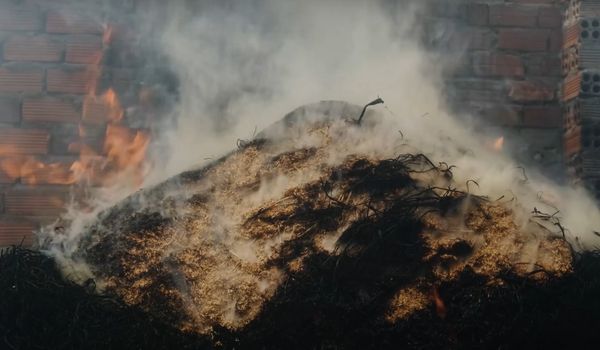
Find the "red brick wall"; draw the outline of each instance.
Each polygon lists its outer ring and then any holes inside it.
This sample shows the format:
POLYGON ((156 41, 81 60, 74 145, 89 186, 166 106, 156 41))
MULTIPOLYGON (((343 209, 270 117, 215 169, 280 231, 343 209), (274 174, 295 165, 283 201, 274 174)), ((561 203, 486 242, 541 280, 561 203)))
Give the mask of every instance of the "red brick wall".
POLYGON ((53 222, 64 209, 69 197, 70 185, 66 184, 70 165, 79 158, 79 151, 82 144, 94 149, 102 156, 102 146, 107 124, 111 120, 103 115, 103 109, 94 98, 90 98, 94 93, 99 94, 106 88, 116 85, 119 92, 125 91, 131 83, 127 67, 107 60, 107 52, 115 49, 103 37, 107 27, 94 13, 80 11, 72 2, 55 0, 51 1, 12 1, 0 0, 0 246, 21 243, 32 244, 32 230, 41 225, 53 222), (30 161, 50 165, 15 173, 7 166, 15 167, 30 161), (118 72, 113 75, 119 84, 112 84, 113 71, 118 72), (86 131, 85 137, 79 134, 82 126, 86 131), (96 112, 86 114, 86 110, 96 112))
POLYGON ((518 0, 496 1, 492 0, 444 1, 430 1, 428 27, 434 29, 428 39, 434 46, 443 48, 445 53, 454 53, 461 58, 457 66, 448 79, 448 94, 451 105, 460 112, 472 114, 486 125, 493 136, 505 135, 507 151, 512 151, 523 164, 537 165, 552 176, 561 177, 564 172, 561 143, 562 117, 560 100, 561 70, 562 16, 564 5, 558 0, 518 0))

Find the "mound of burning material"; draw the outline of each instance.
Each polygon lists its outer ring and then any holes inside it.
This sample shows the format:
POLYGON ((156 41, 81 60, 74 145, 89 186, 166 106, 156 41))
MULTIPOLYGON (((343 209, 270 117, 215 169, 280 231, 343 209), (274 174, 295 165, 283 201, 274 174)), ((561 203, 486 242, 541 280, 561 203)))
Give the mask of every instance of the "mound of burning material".
MULTIPOLYGON (((454 182, 451 166, 435 163, 423 154, 403 152, 401 135, 395 148, 377 148, 378 118, 375 113, 368 114, 361 126, 354 122, 362 109, 340 102, 326 102, 298 109, 251 141, 240 141, 236 151, 201 169, 185 172, 156 187, 140 191, 101 215, 85 232, 73 259, 88 262, 99 287, 105 292, 149 312, 155 317, 184 330, 204 334, 220 329, 239 331, 271 316, 283 298, 298 298, 299 306, 306 299, 320 300, 324 305, 312 305, 309 323, 315 323, 326 310, 338 310, 341 318, 375 313, 382 324, 394 325, 424 310, 433 310, 443 319, 448 311, 438 287, 461 279, 468 273, 489 286, 502 285, 507 273, 535 283, 569 274, 572 264, 571 248, 562 239, 554 238, 540 225, 533 222, 517 225, 513 212, 500 202, 470 194, 454 182)), ((288 317, 301 316, 306 310, 291 311, 288 317)))

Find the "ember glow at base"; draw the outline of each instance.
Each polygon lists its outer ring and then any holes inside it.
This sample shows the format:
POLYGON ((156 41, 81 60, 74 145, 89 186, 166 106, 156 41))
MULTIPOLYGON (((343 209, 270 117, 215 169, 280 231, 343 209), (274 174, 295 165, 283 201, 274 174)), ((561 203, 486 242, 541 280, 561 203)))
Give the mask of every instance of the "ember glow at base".
POLYGON ((0 246, 17 245, 0 256, 1 313, 0 342, 10 348, 173 348, 505 348, 566 346, 594 340, 600 315, 592 296, 598 289, 600 218, 595 185, 600 176, 595 165, 596 60, 588 39, 600 31, 597 7, 591 2, 403 1, 184 1, 0 1, 0 246), (569 341, 558 337, 561 328, 569 334, 569 341), (52 285, 65 291, 64 296, 49 290, 52 285), (114 317, 120 330, 104 321, 114 317))

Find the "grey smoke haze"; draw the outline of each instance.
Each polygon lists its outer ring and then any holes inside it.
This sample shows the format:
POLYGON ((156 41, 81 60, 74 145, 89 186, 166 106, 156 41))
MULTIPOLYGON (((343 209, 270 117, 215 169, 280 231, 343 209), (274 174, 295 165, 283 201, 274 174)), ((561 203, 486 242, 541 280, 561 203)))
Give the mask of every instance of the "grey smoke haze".
POLYGON ((213 157, 230 150, 235 144, 237 138, 251 138, 255 128, 260 129, 275 121, 297 106, 321 100, 346 100, 361 104, 366 103, 380 94, 389 100, 419 100, 425 103, 410 105, 403 103, 393 112, 405 115, 417 116, 437 108, 438 97, 431 94, 428 80, 436 78, 435 72, 426 73, 424 58, 415 41, 407 38, 406 33, 415 17, 416 6, 407 0, 402 6, 392 6, 381 1, 264 1, 200 1, 196 11, 190 11, 183 3, 168 5, 165 28, 160 38, 160 45, 180 80, 181 103, 175 112, 178 125, 177 131, 169 135, 172 154, 167 167, 169 174, 174 174, 194 164, 199 164, 207 157, 213 157), (397 12, 389 12, 396 7, 397 12))
MULTIPOLYGON (((464 122, 470 116, 461 116, 462 123, 457 123, 445 104, 441 72, 456 61, 456 52, 444 60, 423 48, 415 34, 419 28, 415 18, 426 2, 412 1, 283 1, 271 0, 231 1, 172 2, 157 16, 164 25, 158 44, 180 81, 180 102, 174 112, 178 127, 162 135, 169 148, 168 159, 160 159, 161 167, 150 175, 147 182, 152 183, 221 155, 233 148, 237 139, 250 139, 255 129, 261 130, 298 106, 321 100, 344 100, 362 105, 380 95, 387 102, 383 110, 388 116, 390 129, 401 130, 411 145, 432 155, 436 160, 456 164, 458 181, 478 180, 480 193, 492 196, 515 197, 526 217, 535 206, 554 213, 554 207, 560 208, 565 225, 590 248, 598 242, 592 233, 592 227, 600 227, 600 215, 593 201, 583 190, 559 187, 528 168, 529 182, 523 186, 521 170, 505 155, 490 151, 485 146, 490 140, 474 135, 464 122)), ((377 135, 373 147, 390 147, 389 135, 377 135)))
MULTIPOLYGON (((441 72, 457 58, 445 60, 423 48, 415 35, 416 17, 424 3, 419 1, 292 1, 264 0, 228 1, 175 1, 142 7, 138 14, 150 44, 157 48, 179 80, 179 97, 170 120, 175 120, 175 125, 165 126, 157 136, 159 143, 167 146, 167 150, 158 154, 153 170, 145 181, 149 186, 187 169, 201 166, 209 158, 214 159, 233 149, 237 139, 251 139, 255 129, 261 130, 298 106, 322 100, 343 100, 362 105, 381 95, 386 104, 378 109, 386 115, 386 132, 373 135, 373 142, 361 145, 363 151, 388 148, 392 154, 401 130, 407 143, 417 151, 423 151, 437 162, 443 161, 457 166, 454 173, 458 183, 474 180, 480 185, 470 191, 496 198, 515 198, 509 204, 522 213, 521 218, 526 221, 534 207, 552 214, 558 207, 561 219, 571 238, 578 237, 581 248, 591 248, 600 243, 593 231, 600 227, 600 212, 593 201, 583 190, 560 187, 528 168, 529 182, 523 183, 522 171, 507 156, 485 147, 489 140, 474 134, 471 123, 457 122, 445 105, 441 72)), ((96 211, 83 216, 75 210, 70 216, 75 220, 69 235, 76 238, 86 223, 94 219, 96 213, 128 193, 120 188, 117 196, 98 196, 103 200, 96 211)), ((111 188, 103 193, 116 193, 111 188)), ((461 116, 462 122, 470 116, 461 116)))

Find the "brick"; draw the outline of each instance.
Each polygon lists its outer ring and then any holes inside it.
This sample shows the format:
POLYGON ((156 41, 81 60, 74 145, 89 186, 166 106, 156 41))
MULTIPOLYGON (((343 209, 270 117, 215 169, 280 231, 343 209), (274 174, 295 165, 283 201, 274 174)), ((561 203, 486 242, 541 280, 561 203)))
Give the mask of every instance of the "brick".
POLYGON ((64 48, 64 44, 58 41, 42 36, 18 36, 9 38, 4 45, 4 59, 8 61, 26 61, 49 62, 57 62, 61 60, 64 48))
MULTIPOLYGON (((18 176, 14 176, 16 175, 7 167, 10 165, 6 163, 6 159, 4 158, 0 158, 0 184, 13 184, 18 180, 18 176)), ((3 197, 0 194, 0 203, 3 197)), ((2 207, 1 203, 0 204, 0 213, 2 208, 2 207)))
POLYGON ((537 7, 532 7, 508 4, 501 4, 497 5, 489 5, 489 24, 493 26, 516 27, 535 27, 537 22, 538 11, 537 7))
POLYGON ((551 43, 551 31, 543 29, 503 29, 499 31, 498 46, 499 49, 515 50, 532 52, 549 50, 551 43))
POLYGON ((73 160, 65 161, 44 161, 34 156, 13 156, 0 158, 0 170, 13 182, 19 179, 21 183, 29 185, 65 185, 74 183, 74 176, 71 167, 73 160))
POLYGON ((580 38, 581 32, 580 24, 577 22, 565 28, 564 29, 562 47, 566 49, 578 44, 580 38))
POLYGON ((470 108, 473 114, 483 120, 488 124, 496 126, 516 126, 520 125, 521 121, 520 113, 522 108, 519 106, 515 106, 504 104, 484 104, 482 105, 475 105, 470 108))
POLYGON ((491 30, 487 29, 473 29, 460 33, 461 40, 465 40, 467 43, 467 47, 472 50, 483 50, 492 48, 497 42, 497 38, 495 34, 491 30))
POLYGON ((493 53, 478 53, 473 55, 473 69, 475 74, 480 76, 503 77, 523 77, 525 72, 523 64, 520 57, 513 55, 493 53))
POLYGON ((526 75, 531 76, 541 76, 548 77, 550 76, 559 77, 562 75, 561 64, 561 59, 557 55, 551 54, 542 53, 540 54, 532 54, 528 56, 525 60, 526 75))
POLYGON ((26 6, 0 6, 0 31, 35 31, 41 28, 42 19, 39 13, 35 8, 26 6))
POLYGON ((69 38, 67 45, 67 50, 65 60, 69 63, 94 64, 99 64, 102 59, 103 51, 103 47, 102 38, 99 36, 77 36, 69 38))
POLYGON ((551 52, 557 52, 557 53, 561 50, 563 42, 563 34, 561 30, 552 30, 550 33, 548 45, 548 50, 551 52))
POLYGON ((80 121, 80 114, 72 103, 56 99, 48 98, 30 98, 23 101, 22 114, 23 120, 27 122, 44 122, 75 123, 80 121))
POLYGON ((565 154, 566 157, 570 157, 582 151, 582 141, 581 126, 572 129, 572 130, 565 134, 564 139, 563 145, 565 154))
POLYGON ((66 155, 79 153, 69 150, 69 145, 76 142, 79 142, 81 138, 80 135, 80 125, 74 124, 61 123, 59 124, 53 124, 50 130, 50 148, 49 153, 55 155, 66 155))
POLYGON ((18 100, 9 98, 0 98, 0 123, 15 123, 19 122, 20 118, 20 105, 18 100))
POLYGON ((33 160, 35 166, 26 167, 21 174, 21 183, 29 185, 69 185, 75 183, 75 176, 71 169, 73 162, 42 162, 38 160, 33 160))
POLYGON ((512 81, 508 96, 512 101, 519 102, 535 102, 552 101, 555 97, 555 89, 547 84, 539 81, 512 81))
POLYGON ((0 247, 23 244, 25 246, 32 246, 34 239, 34 232, 37 228, 37 224, 20 219, 0 219, 0 247))
POLYGON ((558 106, 540 106, 538 107, 525 107, 523 111, 523 126, 527 127, 546 128, 557 128, 562 127, 563 121, 561 108, 558 106))
POLYGON ((16 189, 5 192, 5 212, 10 215, 21 215, 35 217, 41 217, 58 216, 63 212, 66 205, 66 196, 64 192, 48 191, 37 189, 16 189))
POLYGON ((555 7, 542 7, 539 9, 538 22, 538 26, 548 28, 561 28, 563 20, 561 12, 559 8, 555 7))
MULTIPOLYGON (((22 163, 22 159, 33 156, 12 155, 8 155, 4 154, 0 159, 0 182, 7 184, 12 184, 16 183, 19 179, 21 174, 22 163)), ((3 199, 1 195, 0 200, 3 199)))
POLYGON ((0 154, 46 154, 48 150, 49 134, 46 130, 30 129, 0 128, 0 154))
POLYGON ((561 96, 563 101, 567 101, 578 96, 581 90, 582 76, 581 74, 574 74, 566 77, 562 84, 562 92, 561 96))
MULTIPOLYGON (((537 153, 544 155, 546 160, 554 153, 555 156, 560 156, 559 150, 561 146, 562 134, 562 130, 554 128, 552 129, 548 128, 544 129, 536 128, 519 128, 519 136, 521 137, 523 144, 527 144, 525 148, 529 148, 528 153, 533 156, 537 153)), ((560 162, 560 159, 556 160, 560 162)))
POLYGON ((101 96, 86 96, 83 106, 83 115, 82 120, 87 123, 94 124, 103 124, 112 121, 117 121, 121 119, 123 115, 123 111, 114 91, 110 91, 109 93, 106 93, 101 96))
MULTIPOLYGON (((439 35, 433 30, 435 39, 429 39, 434 46, 439 49, 447 49, 450 51, 454 51, 454 50, 462 52, 467 49, 476 50, 482 50, 492 48, 496 42, 496 34, 490 29, 478 27, 461 27, 457 28, 449 27, 450 28, 440 30, 445 34, 439 35)), ((435 27, 435 24, 430 27, 435 27)))
POLYGON ((467 18, 467 22, 471 25, 483 26, 488 24, 489 14, 489 9, 487 4, 468 4, 466 8, 467 18))
POLYGON ((89 68, 91 69, 48 69, 47 74, 47 91, 50 92, 68 93, 75 94, 84 94, 89 93, 94 90, 98 77, 99 72, 95 69, 89 68))
POLYGON ((505 82, 494 80, 470 79, 455 79, 457 80, 447 81, 449 98, 454 101, 504 101, 507 93, 505 82))
POLYGON ((99 34, 103 32, 102 24, 97 20, 89 16, 84 15, 80 13, 68 11, 51 11, 47 13, 46 24, 46 31, 49 33, 72 34, 99 34))
POLYGON ((11 93, 20 92, 42 92, 43 76, 43 71, 40 69, 14 69, 0 68, 0 92, 7 92, 11 93))

